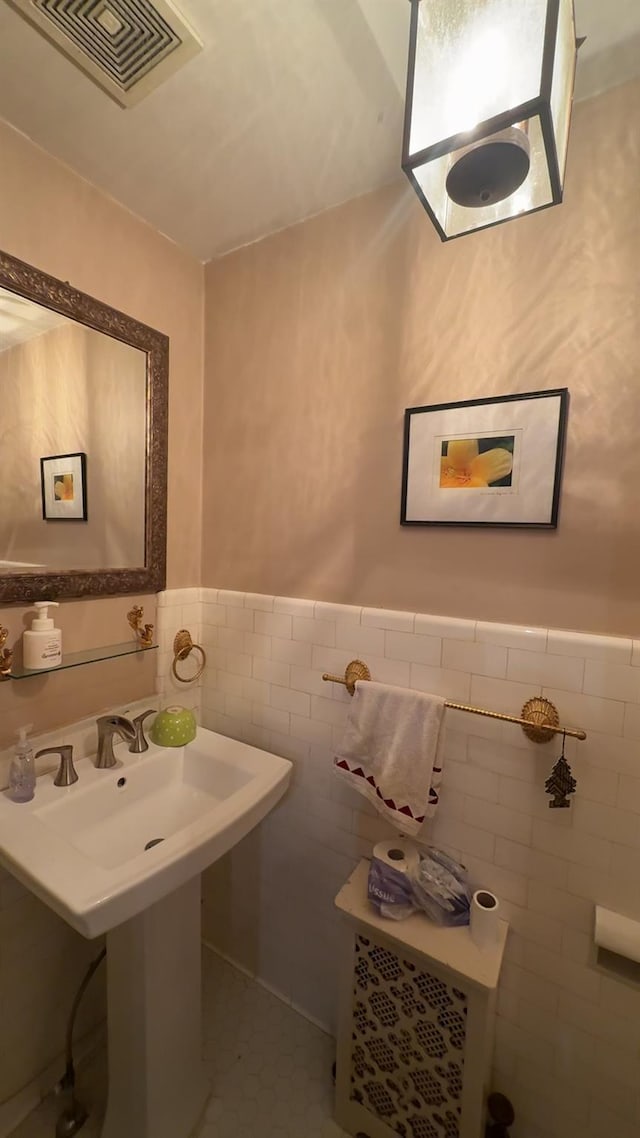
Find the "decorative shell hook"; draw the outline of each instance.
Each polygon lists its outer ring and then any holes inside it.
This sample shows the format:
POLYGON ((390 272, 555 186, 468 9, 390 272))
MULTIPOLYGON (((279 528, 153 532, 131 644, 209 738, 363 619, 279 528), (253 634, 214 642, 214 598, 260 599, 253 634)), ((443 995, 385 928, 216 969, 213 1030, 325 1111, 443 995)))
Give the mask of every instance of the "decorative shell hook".
POLYGON ((0 680, 8 679, 10 675, 13 656, 13 649, 5 647, 8 636, 8 629, 0 625, 0 680))
POLYGON ((143 606, 135 605, 127 614, 127 618, 131 628, 136 635, 142 648, 150 648, 153 644, 153 639, 154 625, 150 623, 142 624, 144 612, 143 606))

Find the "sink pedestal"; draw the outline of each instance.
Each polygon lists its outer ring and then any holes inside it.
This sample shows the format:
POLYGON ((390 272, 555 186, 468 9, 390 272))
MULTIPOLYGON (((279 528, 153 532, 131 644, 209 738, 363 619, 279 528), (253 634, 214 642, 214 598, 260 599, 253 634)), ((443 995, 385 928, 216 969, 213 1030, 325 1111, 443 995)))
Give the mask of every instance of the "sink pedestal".
POLYGON ((188 1138, 201 1113, 209 1091, 201 1050, 200 874, 239 843, 269 812, 284 795, 293 768, 290 761, 200 727, 193 741, 182 747, 160 747, 152 742, 145 754, 132 754, 120 743, 117 769, 99 769, 87 758, 79 761, 79 784, 60 790, 51 774, 39 778, 35 799, 18 806, 0 793, 0 863, 80 933, 91 940, 107 932, 109 1092, 102 1138, 188 1138))
POLYGON ((108 1104, 101 1138, 187 1138, 201 1115, 210 1090, 202 1059, 201 998, 200 875, 107 934, 108 1002, 108 1104))

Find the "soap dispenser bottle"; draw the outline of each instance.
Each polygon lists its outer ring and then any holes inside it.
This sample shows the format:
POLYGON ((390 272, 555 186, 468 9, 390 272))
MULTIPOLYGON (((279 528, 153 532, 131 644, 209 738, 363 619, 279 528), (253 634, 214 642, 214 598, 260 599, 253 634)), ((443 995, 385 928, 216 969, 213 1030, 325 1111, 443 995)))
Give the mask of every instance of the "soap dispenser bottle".
POLYGON ((11 762, 9 774, 9 795, 14 802, 23 803, 33 799, 35 792, 35 768, 33 751, 26 734, 32 725, 29 725, 18 729, 19 741, 15 748, 14 755, 11 762))
POLYGON ((48 616, 48 608, 53 607, 59 607, 57 602, 51 601, 39 601, 33 603, 38 613, 32 622, 31 630, 26 631, 23 635, 23 663, 25 668, 31 670, 41 670, 53 668, 58 666, 62 663, 61 640, 61 630, 54 627, 54 620, 48 616))

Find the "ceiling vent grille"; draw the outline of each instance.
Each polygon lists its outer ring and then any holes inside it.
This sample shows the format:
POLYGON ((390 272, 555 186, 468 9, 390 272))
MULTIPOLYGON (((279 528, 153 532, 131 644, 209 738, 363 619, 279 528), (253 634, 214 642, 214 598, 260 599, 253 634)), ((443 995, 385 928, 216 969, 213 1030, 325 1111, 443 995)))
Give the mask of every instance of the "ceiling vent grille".
POLYGON ((188 25, 167 0, 89 0, 10 0, 13 6, 106 92, 123 107, 131 106, 148 94, 202 49, 202 45, 188 25))

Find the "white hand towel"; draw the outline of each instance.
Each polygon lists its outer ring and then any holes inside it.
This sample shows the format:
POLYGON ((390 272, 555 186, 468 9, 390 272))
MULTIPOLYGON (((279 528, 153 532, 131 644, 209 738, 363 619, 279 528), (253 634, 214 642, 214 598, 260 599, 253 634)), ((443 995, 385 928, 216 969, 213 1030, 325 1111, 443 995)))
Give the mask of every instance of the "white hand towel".
POLYGON ((437 754, 440 729, 445 706, 444 698, 415 691, 368 681, 357 683, 343 738, 334 761, 334 771, 372 801, 381 814, 407 833, 417 833, 425 819, 434 814, 438 801, 442 770, 437 754))

